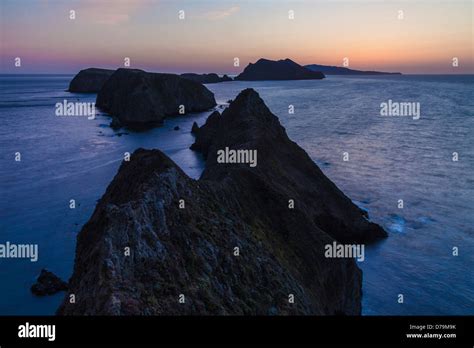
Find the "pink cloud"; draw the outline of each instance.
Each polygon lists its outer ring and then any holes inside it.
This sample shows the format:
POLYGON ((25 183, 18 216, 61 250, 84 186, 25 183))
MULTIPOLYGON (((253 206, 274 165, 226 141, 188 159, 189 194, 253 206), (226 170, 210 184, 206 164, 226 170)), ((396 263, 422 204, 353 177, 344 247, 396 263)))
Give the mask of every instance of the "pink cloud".
POLYGON ((226 18, 236 13, 240 10, 240 6, 234 6, 227 9, 211 11, 204 14, 203 17, 204 18, 212 20, 218 20, 226 18))
POLYGON ((128 22, 133 15, 148 6, 158 3, 158 0, 113 0, 115 1, 107 0, 82 0, 77 9, 77 15, 84 16, 97 24, 114 25, 122 24, 128 22))

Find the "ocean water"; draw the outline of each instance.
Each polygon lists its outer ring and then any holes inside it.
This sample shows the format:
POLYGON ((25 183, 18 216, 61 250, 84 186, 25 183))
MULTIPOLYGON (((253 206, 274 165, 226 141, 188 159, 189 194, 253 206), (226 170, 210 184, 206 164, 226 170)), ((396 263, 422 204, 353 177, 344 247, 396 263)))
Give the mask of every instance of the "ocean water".
MULTIPOLYGON (((278 116, 291 138, 304 148, 330 179, 359 206, 368 211, 371 219, 380 224, 390 233, 388 239, 365 248, 365 260, 358 265, 363 269, 363 315, 447 315, 474 314, 474 213, 474 76, 412 76, 329 77, 320 81, 287 81, 229 82, 209 85, 221 109, 243 89, 249 87, 256 89, 274 114, 278 116), (420 118, 380 116, 380 103, 389 101, 420 103, 420 118), (453 152, 458 152, 459 160, 453 162, 453 152), (458 256, 453 256, 453 247, 458 247, 458 256), (349 161, 342 160, 344 152, 348 153, 349 161), (294 106, 294 113, 289 113, 289 105, 294 106), (397 205, 403 199, 403 209, 397 205), (404 303, 398 302, 401 293, 404 303)), ((125 152, 132 152, 138 147, 157 148, 165 152, 192 177, 198 178, 204 166, 201 156, 188 149, 194 138, 189 132, 193 121, 203 124, 210 112, 171 118, 161 127, 146 132, 114 131, 108 127, 110 118, 100 112, 93 121, 83 117, 55 117, 55 103, 65 100, 95 102, 95 94, 74 94, 65 91, 72 75, 14 76, 0 75, 0 149, 0 243, 38 243, 39 259, 36 263, 23 259, 0 259, 0 315, 53 314, 65 294, 36 298, 28 290, 43 267, 67 279, 72 272, 76 235, 92 213, 96 203, 117 171, 125 152), (76 209, 69 209, 69 199, 76 199, 76 209), (21 152, 21 162, 14 161, 16 152, 21 152)))

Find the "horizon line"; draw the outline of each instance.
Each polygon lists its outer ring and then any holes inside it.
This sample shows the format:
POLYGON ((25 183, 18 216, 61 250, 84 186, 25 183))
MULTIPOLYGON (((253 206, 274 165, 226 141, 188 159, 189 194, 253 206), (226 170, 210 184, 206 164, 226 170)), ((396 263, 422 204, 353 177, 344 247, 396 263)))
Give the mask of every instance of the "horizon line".
MULTIPOLYGON (((378 74, 353 74, 355 75, 347 74, 324 74, 327 76, 393 76, 408 75, 417 76, 421 75, 425 76, 429 75, 438 76, 448 75, 459 76, 474 75, 474 72, 464 73, 412 73, 390 72, 382 72, 378 74)), ((209 74, 214 73, 218 75, 222 75, 235 76, 240 75, 233 73, 224 73, 212 72, 204 73, 194 72, 188 71, 184 73, 182 72, 165 72, 145 70, 144 69, 127 67, 122 69, 133 69, 142 70, 146 72, 154 73, 171 74, 179 75, 188 73, 203 74, 209 74)), ((58 73, 46 72, 24 73, 4 73, 0 72, 0 75, 65 75, 74 75, 78 74, 82 69, 75 73, 58 73)), ((96 68, 99 69, 116 70, 120 68, 115 69, 103 68, 96 68)), ((356 70, 355 68, 350 70, 356 70)))

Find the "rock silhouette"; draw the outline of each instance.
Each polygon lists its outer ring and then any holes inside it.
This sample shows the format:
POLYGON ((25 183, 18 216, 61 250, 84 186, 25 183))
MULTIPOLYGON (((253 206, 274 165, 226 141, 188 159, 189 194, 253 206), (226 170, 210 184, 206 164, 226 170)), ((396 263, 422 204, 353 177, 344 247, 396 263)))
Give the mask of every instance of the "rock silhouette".
POLYGON ((114 72, 114 70, 95 68, 89 68, 80 71, 71 81, 69 87, 69 92, 84 93, 97 93, 102 87, 108 79, 114 72))
POLYGON ((150 73, 135 69, 118 69, 109 78, 97 95, 96 106, 115 117, 114 127, 124 126, 133 129, 139 130, 161 125, 165 117, 185 113, 204 111, 210 109, 216 105, 213 93, 200 83, 172 74, 150 73))
POLYGON ((274 61, 261 58, 254 64, 251 63, 245 68, 243 72, 236 77, 235 80, 247 81, 264 80, 297 80, 318 79, 322 79, 325 77, 323 73, 309 70, 289 59, 274 61))

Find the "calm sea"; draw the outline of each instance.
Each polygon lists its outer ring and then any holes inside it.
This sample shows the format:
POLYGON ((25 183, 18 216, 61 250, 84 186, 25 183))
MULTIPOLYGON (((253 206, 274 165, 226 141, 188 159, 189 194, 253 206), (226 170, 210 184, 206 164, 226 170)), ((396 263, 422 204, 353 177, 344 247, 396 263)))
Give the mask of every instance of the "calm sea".
MULTIPOLYGON (((233 98, 244 88, 254 87, 286 128, 290 138, 304 148, 325 173, 357 204, 368 211, 372 220, 384 226, 391 235, 386 240, 366 248, 365 260, 358 265, 363 269, 363 313, 385 315, 474 314, 474 135, 474 76, 412 76, 332 77, 319 81, 233 82, 208 85, 220 105, 233 98), (380 116, 380 104, 387 101, 420 103, 420 118, 380 116), (458 161, 453 161, 453 152, 458 153, 458 161), (453 256, 453 248, 458 248, 458 256, 453 256), (350 157, 348 161, 343 160, 344 153, 350 157), (399 200, 403 200, 403 208, 399 208, 399 200), (404 302, 397 302, 402 293, 404 302)), ((95 102, 95 95, 72 94, 65 91, 72 76, 58 75, 30 75, 16 76, 0 75, 0 164, 0 242, 39 244, 39 260, 0 259, 0 314, 53 314, 65 294, 41 298, 34 297, 29 289, 41 269, 46 268, 67 279, 72 272, 76 235, 87 220, 118 168, 125 152, 132 152, 139 147, 161 149, 192 177, 198 178, 203 168, 202 157, 188 149, 194 138, 189 132, 193 121, 203 124, 209 112, 168 119, 163 127, 140 133, 124 131, 115 132, 107 126, 111 120, 100 112, 93 121, 83 117, 55 117, 55 103, 65 100, 95 102), (69 209, 70 199, 76 200, 76 209, 69 209), (21 162, 14 161, 16 152, 21 153, 21 162)))

